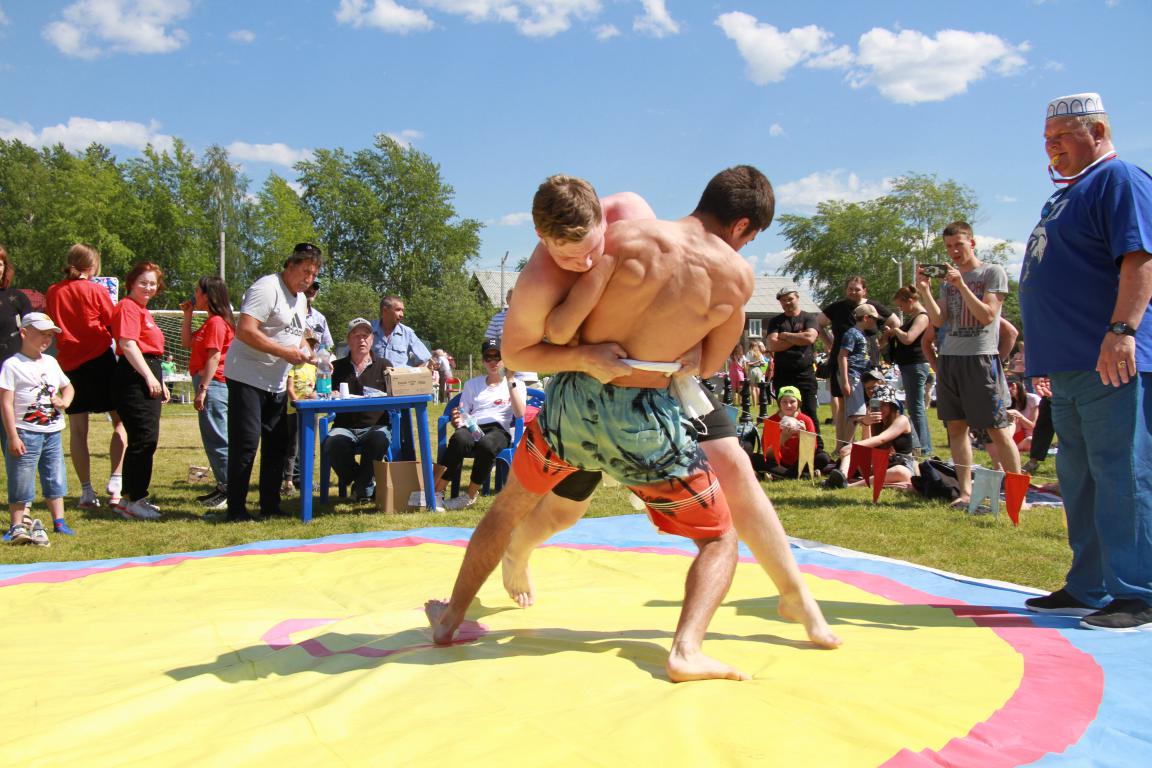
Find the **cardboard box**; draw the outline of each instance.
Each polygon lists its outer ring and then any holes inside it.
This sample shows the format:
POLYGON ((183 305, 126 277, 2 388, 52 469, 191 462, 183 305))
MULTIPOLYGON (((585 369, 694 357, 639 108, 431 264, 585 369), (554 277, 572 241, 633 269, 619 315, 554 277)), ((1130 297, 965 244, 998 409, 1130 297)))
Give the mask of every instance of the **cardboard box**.
POLYGON ((190 465, 188 469, 187 480, 188 484, 201 484, 216 483, 210 468, 194 465, 190 465))
POLYGON ((413 491, 423 491, 423 480, 420 463, 412 461, 385 462, 377 461, 374 465, 376 484, 376 505, 379 511, 388 514, 409 511, 408 502, 413 491))
POLYGON ((432 373, 429 369, 422 367, 416 368, 398 367, 389 370, 386 375, 387 389, 387 394, 391 396, 420 394, 432 394, 432 373))

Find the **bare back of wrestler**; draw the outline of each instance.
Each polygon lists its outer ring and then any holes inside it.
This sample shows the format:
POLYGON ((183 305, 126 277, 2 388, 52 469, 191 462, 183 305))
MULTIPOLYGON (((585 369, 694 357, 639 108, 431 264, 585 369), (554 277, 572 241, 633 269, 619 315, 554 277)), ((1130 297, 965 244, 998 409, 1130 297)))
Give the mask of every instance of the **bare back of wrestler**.
MULTIPOLYGON (((692 215, 673 222, 652 220, 615 222, 605 230, 604 258, 611 261, 601 295, 582 326, 582 347, 564 347, 536 344, 529 357, 542 371, 589 370, 586 365, 574 365, 572 357, 597 348, 607 353, 602 380, 621 386, 663 388, 669 380, 661 373, 633 371, 616 360, 624 356, 651 361, 676 361, 698 346, 702 368, 718 368, 741 334, 744 322, 743 307, 753 290, 753 272, 735 250, 754 238, 756 230, 722 228, 707 217, 692 215)), ((735 537, 729 523, 722 534, 694 536, 700 552, 690 571, 683 608, 667 666, 673 680, 725 677, 743 680, 744 674, 702 654, 701 645, 709 622, 730 584, 736 556, 735 537)), ((515 526, 536 504, 544 494, 525 487, 515 473, 471 539, 450 602, 430 601, 426 608, 437 643, 449 643, 481 585, 498 563, 515 526)), ((538 300, 552 307, 571 289, 573 274, 548 262, 537 261, 521 275, 505 327, 505 344, 515 348, 519 313, 537 315, 527 306, 538 300)))

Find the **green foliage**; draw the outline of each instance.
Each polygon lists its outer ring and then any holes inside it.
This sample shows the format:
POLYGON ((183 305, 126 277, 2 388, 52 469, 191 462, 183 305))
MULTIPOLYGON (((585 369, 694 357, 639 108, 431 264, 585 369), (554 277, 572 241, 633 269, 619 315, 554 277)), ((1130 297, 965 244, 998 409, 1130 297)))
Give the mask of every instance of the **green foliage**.
POLYGON ((484 332, 493 312, 486 302, 482 301, 466 276, 458 273, 446 275, 441 284, 418 287, 406 300, 406 323, 412 326, 430 349, 443 348, 451 354, 462 364, 470 352, 478 352, 484 338, 484 332))
POLYGON ((256 277, 277 271, 298 241, 316 242, 325 250, 324 289, 318 301, 338 331, 354 316, 377 317, 379 296, 393 292, 406 298, 418 331, 434 345, 464 349, 478 345, 488 313, 466 287, 468 263, 478 254, 480 222, 456 216, 452 188, 442 180, 439 166, 423 153, 379 135, 372 147, 350 153, 341 148, 316 150, 314 158, 299 165, 303 196, 284 178, 272 173, 254 198, 248 195, 249 180, 231 163, 225 149, 213 145, 198 156, 178 138, 168 150, 149 146, 139 156, 120 162, 105 148, 95 143, 82 152, 70 152, 60 145, 39 150, 14 140, 0 140, 0 242, 6 246, 16 270, 16 286, 44 290, 59 279, 68 247, 77 242, 89 243, 101 251, 104 275, 124 276, 139 260, 156 261, 164 271, 168 288, 153 301, 153 309, 173 308, 191 293, 197 278, 220 272, 220 232, 225 234, 224 271, 235 303, 256 277))
POLYGON ((327 318, 334 343, 339 344, 345 340, 348 321, 358 317, 374 320, 379 317, 379 298, 369 285, 356 281, 323 279, 321 289, 317 295, 315 305, 327 318))
POLYGON ((470 219, 458 219, 452 201, 453 189, 441 179, 439 166, 424 154, 380 134, 372 147, 349 154, 343 150, 315 150, 313 159, 296 164, 304 190, 303 202, 311 214, 328 257, 326 272, 338 279, 357 279, 373 287, 380 295, 397 294, 410 300, 421 287, 442 285, 448 276, 462 275, 468 261, 478 254, 480 222, 470 219))
MULTIPOLYGON (((285 258, 290 255, 294 246, 301 242, 320 242, 312 217, 296 192, 283 177, 272 172, 267 179, 258 195, 253 213, 254 255, 255 275, 268 274, 279 270, 285 258)), ((324 272, 330 274, 330 269, 324 272)))
POLYGON ((940 262, 944 257, 939 234, 947 224, 957 220, 975 221, 979 210, 973 190, 950 180, 941 182, 933 175, 909 174, 895 180, 888 195, 861 203, 826 201, 820 203, 814 216, 785 215, 780 217, 781 229, 794 251, 782 268, 788 275, 811 282, 818 302, 822 304, 842 297, 844 281, 851 276, 863 275, 868 283, 870 297, 886 302, 896 291, 901 271, 906 284, 913 280, 914 263, 940 262))

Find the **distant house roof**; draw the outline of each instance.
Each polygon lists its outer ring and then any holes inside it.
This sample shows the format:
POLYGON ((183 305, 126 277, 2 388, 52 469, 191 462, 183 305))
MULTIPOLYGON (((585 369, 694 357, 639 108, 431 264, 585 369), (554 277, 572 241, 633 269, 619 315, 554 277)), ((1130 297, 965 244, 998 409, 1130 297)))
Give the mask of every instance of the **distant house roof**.
MULTIPOLYGON (((755 276, 755 285, 752 296, 745 306, 745 312, 749 314, 777 314, 781 312, 781 306, 775 295, 781 288, 796 284, 791 278, 784 276, 755 276)), ((809 293, 803 286, 798 286, 800 310, 808 312, 820 312, 820 307, 814 302, 809 293)))
POLYGON ((519 276, 519 272, 511 271, 506 271, 502 273, 498 270, 479 270, 473 273, 473 277, 477 282, 484 296, 492 307, 502 307, 504 303, 504 297, 501 291, 501 276, 503 273, 503 294, 513 287, 519 276))
MULTIPOLYGON (((745 307, 746 313, 763 314, 775 314, 781 311, 779 302, 776 298, 776 293, 782 287, 794 284, 790 278, 783 276, 756 276, 753 294, 745 307)), ((477 270, 473 276, 491 307, 503 307, 503 297, 501 293, 501 272, 497 270, 477 270)), ((819 312, 820 308, 812 299, 808 292, 802 286, 799 291, 800 297, 800 307, 802 311, 819 312)), ((505 271, 503 275, 504 292, 514 287, 519 276, 519 272, 505 271)))

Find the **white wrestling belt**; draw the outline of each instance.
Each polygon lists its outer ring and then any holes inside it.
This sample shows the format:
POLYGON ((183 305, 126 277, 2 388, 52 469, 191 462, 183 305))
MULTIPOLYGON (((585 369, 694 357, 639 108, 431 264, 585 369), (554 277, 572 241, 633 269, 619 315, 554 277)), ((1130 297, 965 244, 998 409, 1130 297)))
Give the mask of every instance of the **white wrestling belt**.
MULTIPOLYGON (((697 378, 693 376, 680 376, 671 378, 671 388, 673 394, 679 402, 685 415, 691 419, 699 419, 711 412, 714 408, 711 402, 704 394, 697 378)), ((678 371, 681 366, 676 362, 643 361, 624 358, 619 361, 637 370, 657 372, 670 376, 678 371)))

